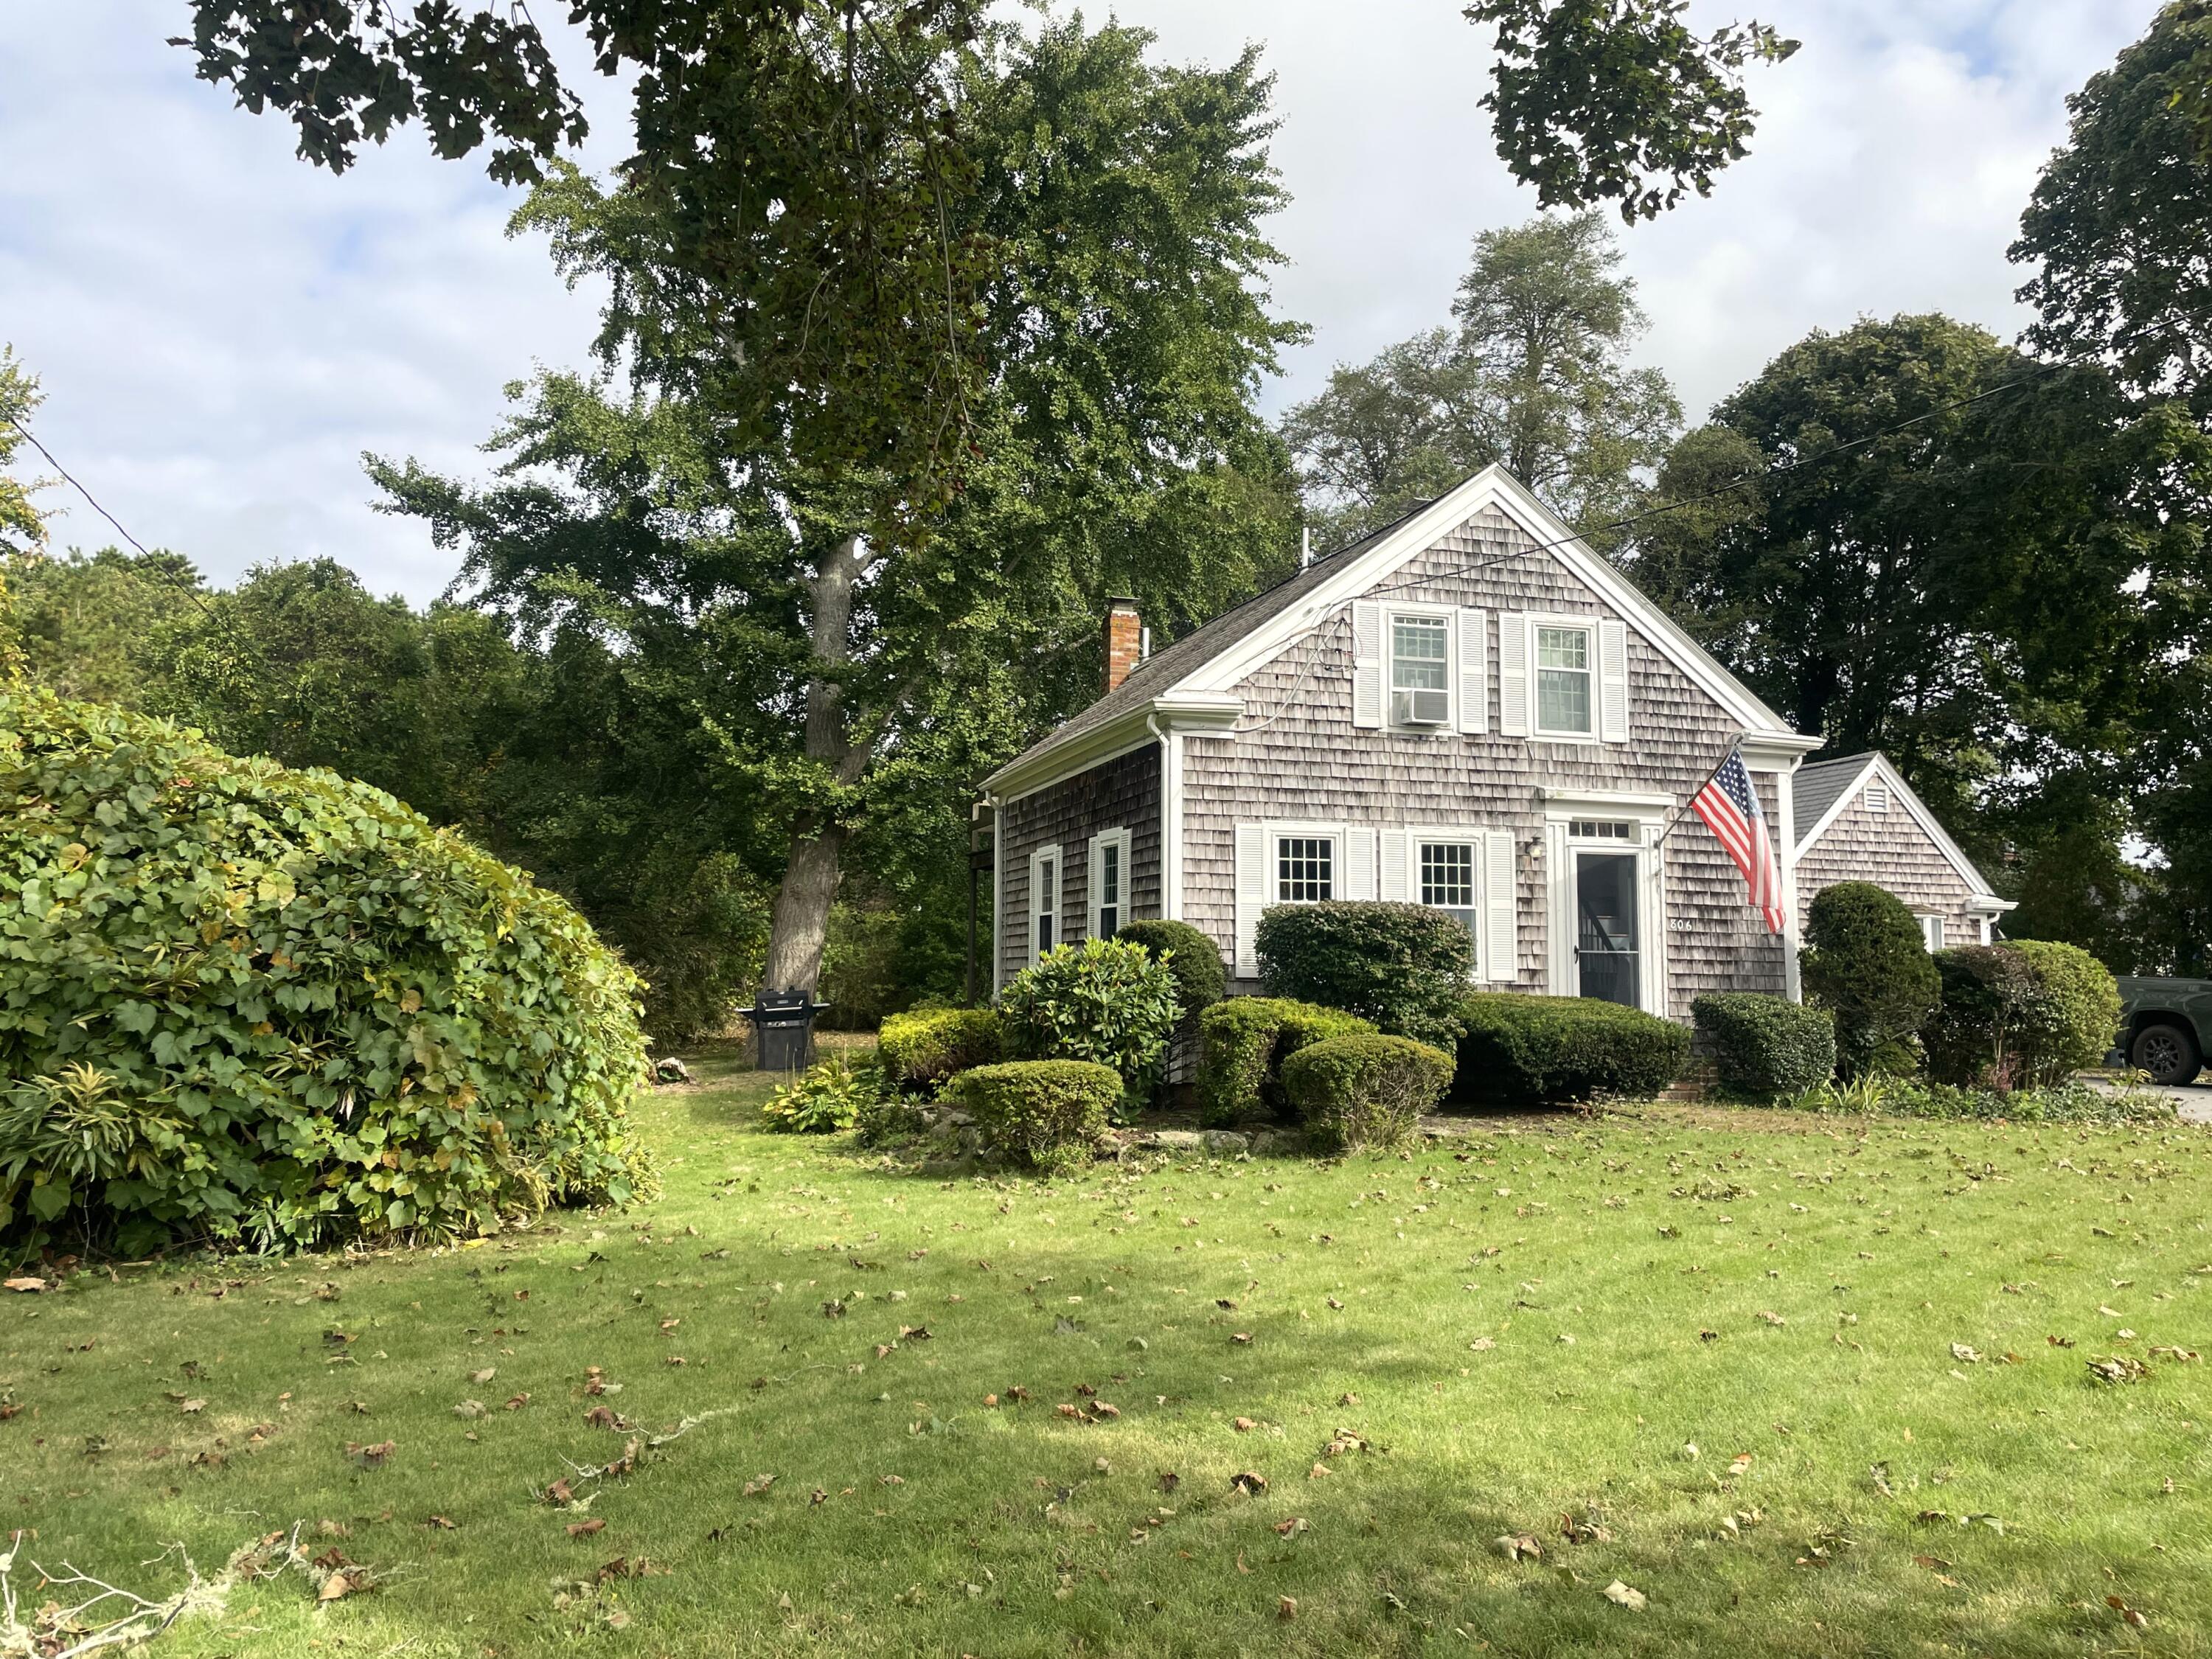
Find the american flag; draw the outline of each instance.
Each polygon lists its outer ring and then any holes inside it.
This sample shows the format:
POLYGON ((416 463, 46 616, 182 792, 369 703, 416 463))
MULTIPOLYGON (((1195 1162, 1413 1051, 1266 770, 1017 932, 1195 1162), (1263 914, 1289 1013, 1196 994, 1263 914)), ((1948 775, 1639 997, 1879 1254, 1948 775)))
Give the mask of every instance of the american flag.
POLYGON ((1749 888, 1749 903, 1760 909, 1771 933, 1781 933, 1784 927, 1782 891, 1778 866, 1758 798, 1742 760, 1740 745, 1730 753, 1692 799, 1692 809, 1707 824, 1743 874, 1749 888))

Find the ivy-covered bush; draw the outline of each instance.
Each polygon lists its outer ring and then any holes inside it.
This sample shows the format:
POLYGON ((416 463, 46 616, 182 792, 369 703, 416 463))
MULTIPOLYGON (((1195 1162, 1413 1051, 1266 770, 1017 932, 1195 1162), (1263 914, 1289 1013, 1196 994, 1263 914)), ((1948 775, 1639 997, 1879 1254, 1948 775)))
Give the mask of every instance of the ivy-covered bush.
POLYGON ((800 1076, 776 1088, 762 1109, 763 1122, 774 1133, 829 1133, 854 1127, 863 1112, 884 1095, 883 1072, 871 1059, 855 1062, 840 1054, 816 1063, 800 1076))
POLYGON ((2099 1064, 2118 1041, 2122 1004, 2114 977, 2095 957, 2077 947, 2054 941, 2023 939, 2005 945, 2025 959, 2035 981, 2021 1024, 2021 1075, 2031 1085, 2047 1086, 2060 1083, 2079 1071, 2099 1064))
POLYGON ((1210 938, 1194 926, 1178 921, 1150 919, 1133 921, 1121 927, 1114 938, 1123 942, 1141 945, 1168 965, 1176 981, 1178 1001, 1186 1018, 1221 1000, 1226 988, 1226 969, 1219 951, 1210 938))
POLYGON ((410 1230, 441 1237, 491 1228, 558 1201, 624 1201, 654 1191, 650 1165, 628 1139, 624 1107, 646 1075, 637 979, 564 901, 380 792, 333 775, 228 756, 175 725, 33 692, 0 693, 0 1236, 31 1244, 64 1230, 131 1253, 175 1240, 243 1239, 273 1247, 410 1230))
POLYGON ((1310 1043, 1290 1056, 1282 1065, 1282 1085, 1298 1117, 1317 1141, 1334 1149, 1395 1148, 1415 1138, 1420 1115, 1432 1108, 1449 1085, 1455 1067, 1452 1056, 1429 1045, 1399 1036, 1362 1033, 1310 1043))
POLYGON ((1848 1079, 1874 1070, 1905 1074, 1917 1068, 1917 1035, 1939 1001, 1940 982, 1917 920, 1900 900, 1872 883, 1846 881, 1820 890, 1809 907, 1801 962, 1805 994, 1835 1018, 1838 1072, 1848 1079))
POLYGON ((971 1115, 986 1142, 1012 1158, 1050 1173, 1062 1173, 1091 1158, 1105 1139, 1111 1115, 1122 1096, 1122 1077, 1110 1066, 1084 1060, 1050 1060, 1008 1062, 975 1068, 959 1074, 946 1092, 971 1115))
POLYGON ((998 1011, 987 1007, 919 1010, 884 1017, 878 1031, 878 1055, 887 1085, 905 1090, 927 1090, 939 1085, 961 1071, 1000 1060, 1004 1054, 1004 1036, 998 1011))
POLYGON ((1453 1098, 1468 1103, 1525 1104, 1580 1102, 1601 1095, 1647 1098, 1662 1091, 1679 1073, 1688 1053, 1691 1032, 1673 1022, 1604 1000, 1495 992, 1469 996, 1461 1004, 1464 1034, 1459 1046, 1453 1098))
POLYGON ((1794 1002, 1784 997, 1758 993, 1719 993, 1697 997, 1691 1008, 1696 1029, 1711 1044, 1720 1084, 1733 1093, 1765 1097, 1795 1094, 1826 1082, 1833 1073, 1837 1054, 1832 1018, 1824 1010, 1794 1002))
POLYGON ((1194 1090, 1202 1124, 1209 1127, 1225 1127, 1261 1115, 1286 1116, 1289 1104, 1280 1085, 1280 1069, 1285 1059, 1310 1043, 1341 1036, 1375 1032, 1370 1022, 1340 1011, 1285 999, 1240 997, 1215 1004, 1203 1012, 1199 1019, 1201 1050, 1194 1090))
POLYGON ((1055 948, 1007 983, 1000 994, 1000 1011, 1008 1054, 1022 1058, 1089 1060, 1110 1066, 1121 1077, 1129 1103, 1146 1101, 1164 1073, 1169 1042, 1181 1013, 1172 969, 1142 945, 1110 939, 1090 939, 1055 948))
POLYGON ((1971 945, 1944 950, 1933 957, 1939 981, 1939 1004, 1923 1025, 1921 1036, 1929 1076, 1947 1085, 2008 1090, 2021 1082, 2020 1031, 2027 1006, 2035 989, 2035 975, 2025 956, 2006 945, 1971 945))
POLYGON ((1417 904, 1369 901, 1340 901, 1273 907, 1261 914, 1255 936, 1262 985, 1269 996, 1308 1001, 1358 1014, 1384 1032, 1447 1046, 1457 1037, 1457 1003, 1466 991, 1474 958, 1473 939, 1463 924, 1441 910, 1417 904))

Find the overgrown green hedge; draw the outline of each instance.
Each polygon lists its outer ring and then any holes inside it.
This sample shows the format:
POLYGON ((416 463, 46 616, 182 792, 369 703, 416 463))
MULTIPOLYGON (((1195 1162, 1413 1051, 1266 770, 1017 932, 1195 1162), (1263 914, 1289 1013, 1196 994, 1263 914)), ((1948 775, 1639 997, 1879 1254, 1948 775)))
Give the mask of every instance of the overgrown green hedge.
POLYGON ((1939 1001, 1940 983, 1917 920, 1900 900, 1873 883, 1846 881, 1820 890, 1808 909, 1805 948, 1800 952, 1803 984, 1808 1000, 1830 1011, 1835 1021, 1838 1071, 1848 1079, 1873 1071, 1908 1073, 1917 1067, 1917 1035, 1939 1001))
POLYGON ((1281 1073, 1283 1088, 1300 1119, 1318 1142, 1337 1150, 1398 1147, 1415 1138, 1420 1115, 1432 1108, 1450 1083, 1455 1068, 1452 1056, 1430 1045, 1385 1034, 1359 1034, 1322 1040, 1301 1048, 1284 1061, 1281 1073))
POLYGON ((997 1010, 985 1007, 921 1010, 885 1016, 878 1030, 878 1054, 887 1085, 899 1089, 921 1090, 940 1085, 959 1072, 999 1060, 1004 1054, 1004 1034, 997 1010))
POLYGON ((1207 1127, 1224 1127, 1265 1115, 1282 1116, 1289 1109, 1280 1085, 1280 1068, 1286 1058, 1308 1044, 1331 1038, 1373 1032, 1375 1028, 1364 1019, 1337 1010, 1285 999, 1240 997, 1217 1003, 1199 1016, 1201 1050, 1194 1091, 1202 1123, 1207 1127))
POLYGON ((1466 927, 1445 912, 1424 905, 1369 901, 1276 906, 1262 913, 1255 937, 1262 983, 1268 995, 1315 1003, 1358 1015, 1385 1032, 1449 1047, 1458 1035, 1457 1012, 1471 974, 1474 947, 1466 927))
POLYGON ((2078 948, 2053 942, 2026 940, 1990 946, 1966 946, 1939 952, 1935 959, 1941 988, 1940 1003, 1921 1030, 1929 1072, 1940 1082, 1958 1086, 1995 1088, 2048 1087, 2100 1060, 2117 1039, 2121 1005, 2115 981, 2100 961, 2078 948))
POLYGON ((1465 998, 1460 1011, 1465 1033, 1459 1045, 1454 1098, 1465 1103, 1528 1104, 1586 1101, 1600 1095, 1647 1098, 1660 1092, 1678 1076, 1689 1049, 1690 1030, 1668 1020, 1603 1000, 1493 992, 1465 998))
POLYGON ((1186 1019, 1223 999, 1226 987, 1226 969, 1218 950, 1205 933, 1184 921, 1147 918, 1126 924, 1114 937, 1118 940, 1144 946, 1154 957, 1165 962, 1173 976, 1182 1015, 1186 1019))
POLYGON ((1049 1172, 1063 1172, 1089 1160, 1104 1141, 1112 1114, 1122 1097, 1122 1079, 1112 1067, 1088 1061, 1050 1060, 1006 1062, 961 1073, 946 1092, 972 1115, 986 1142, 1016 1160, 1049 1172))
POLYGON ((1701 996, 1693 1000, 1692 1012, 1696 1028, 1711 1044, 1720 1084, 1731 1092, 1767 1097, 1796 1093, 1826 1081, 1835 1071, 1836 1048, 1832 1018, 1824 1010, 1793 1002, 1784 997, 1758 993, 1720 993, 1701 996))
POLYGON ((649 1196, 652 1171, 627 1138, 623 1109, 645 1073, 636 978, 565 902, 380 792, 329 774, 228 756, 175 725, 26 691, 0 694, 0 1234, 20 1245, 67 1231, 131 1253, 173 1239, 239 1239, 281 1246, 410 1229, 442 1236, 487 1229, 557 1202, 649 1196))

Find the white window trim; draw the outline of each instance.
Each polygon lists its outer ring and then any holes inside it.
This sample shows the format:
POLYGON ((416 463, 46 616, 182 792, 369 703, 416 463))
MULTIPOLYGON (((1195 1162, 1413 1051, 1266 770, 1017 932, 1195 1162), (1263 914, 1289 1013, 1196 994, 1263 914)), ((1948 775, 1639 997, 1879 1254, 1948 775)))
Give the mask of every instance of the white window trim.
POLYGON ((1528 737, 1532 741, 1601 746, 1603 742, 1602 678, 1600 632, 1601 617, 1597 614, 1553 614, 1531 612, 1522 615, 1526 631, 1524 661, 1528 737), (1539 630, 1544 628, 1576 629, 1586 635, 1591 729, 1585 732, 1553 730, 1540 725, 1539 630))
POLYGON ((1119 913, 1116 929, 1130 921, 1131 856, 1131 832, 1127 827, 1116 827, 1091 836, 1087 848, 1086 872, 1088 908, 1085 937, 1092 939, 1109 937, 1103 927, 1103 852, 1109 846, 1117 850, 1120 890, 1115 904, 1119 913))
POLYGON ((1027 930, 1023 953, 1024 967, 1041 960, 1043 953, 1038 949, 1039 923, 1047 913, 1040 901, 1048 890, 1054 901, 1050 913, 1054 920, 1054 945, 1066 942, 1064 908, 1064 867, 1060 844, 1054 843, 1034 848, 1030 855, 1027 904, 1027 930), (1052 878, 1048 884, 1041 878, 1042 868, 1048 860, 1052 867, 1052 878))
POLYGON ((1925 949, 1931 954, 1948 947, 1948 916, 1939 913, 1920 913, 1916 917, 1920 925, 1925 949))
POLYGON ((1475 922, 1470 929, 1475 947, 1470 976, 1478 985, 1491 980, 1487 869, 1488 843, 1485 828, 1459 823, 1443 824, 1407 823, 1403 828, 1406 842, 1406 902, 1420 905, 1420 851, 1424 844, 1465 845, 1471 849, 1471 872, 1475 922))
POLYGON ((1659 839, 1675 802, 1673 796, 1546 787, 1540 790, 1544 812, 1546 974, 1547 991, 1555 995, 1579 996, 1579 976, 1573 947, 1579 858, 1584 853, 1634 857, 1638 900, 1638 1005, 1643 1012, 1669 1018, 1668 953, 1672 938, 1666 909, 1665 848, 1659 839), (1569 832, 1573 820, 1593 818, 1631 823, 1633 834, 1630 841, 1574 839, 1569 832))
POLYGON ((1280 896, 1280 842, 1286 838, 1328 840, 1331 844, 1331 899, 1342 899, 1346 895, 1347 827, 1342 823, 1269 820, 1262 824, 1265 892, 1263 908, 1287 903, 1310 903, 1322 901, 1283 899, 1280 896))
POLYGON ((1382 604, 1380 672, 1384 731, 1407 736, 1452 736, 1459 733, 1463 698, 1459 607, 1447 605, 1392 600, 1382 604), (1401 618, 1443 622, 1446 653, 1443 659, 1448 701, 1448 719, 1443 725, 1432 726, 1402 724, 1395 719, 1395 623, 1401 618))

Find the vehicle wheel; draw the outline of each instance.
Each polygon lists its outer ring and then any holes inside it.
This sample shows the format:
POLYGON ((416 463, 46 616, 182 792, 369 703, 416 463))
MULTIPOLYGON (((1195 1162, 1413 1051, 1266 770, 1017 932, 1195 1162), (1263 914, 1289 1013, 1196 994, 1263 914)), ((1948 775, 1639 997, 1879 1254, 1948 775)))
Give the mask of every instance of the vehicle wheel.
POLYGON ((2202 1058, 2190 1033, 2172 1025, 2155 1024, 2142 1028, 2130 1045, 2130 1058, 2134 1068, 2149 1075, 2154 1082, 2166 1086, 2191 1083, 2202 1066, 2202 1058))

